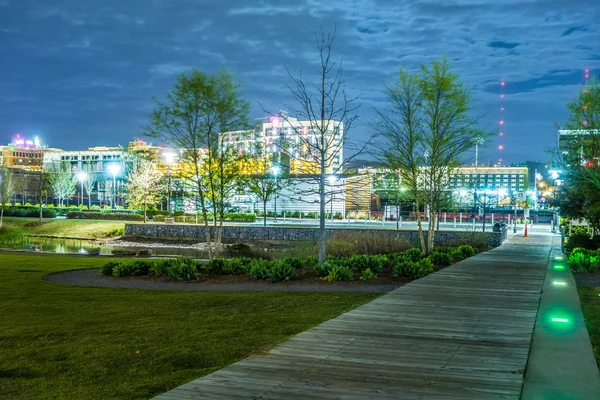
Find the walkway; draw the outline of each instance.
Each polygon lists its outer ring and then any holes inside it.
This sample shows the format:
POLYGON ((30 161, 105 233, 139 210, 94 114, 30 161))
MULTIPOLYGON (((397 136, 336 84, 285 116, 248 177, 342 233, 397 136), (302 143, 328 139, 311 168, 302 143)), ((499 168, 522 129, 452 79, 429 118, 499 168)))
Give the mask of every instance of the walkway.
POLYGON ((520 399, 530 345, 551 247, 551 236, 541 236, 513 237, 503 246, 471 258, 404 286, 361 307, 299 334, 263 355, 255 355, 162 395, 157 399, 309 399, 520 399))

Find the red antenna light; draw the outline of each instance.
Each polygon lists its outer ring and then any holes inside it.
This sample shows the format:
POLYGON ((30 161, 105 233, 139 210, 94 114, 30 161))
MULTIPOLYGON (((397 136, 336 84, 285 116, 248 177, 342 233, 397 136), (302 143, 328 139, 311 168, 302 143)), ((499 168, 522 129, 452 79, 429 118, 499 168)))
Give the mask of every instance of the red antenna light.
POLYGON ((587 125, 587 121, 584 121, 582 122, 585 127, 587 125))
POLYGON ((503 133, 501 132, 500 131, 499 136, 503 136, 503 133))
POLYGON ((583 109, 586 110, 587 109, 587 105, 584 105, 583 109))
POLYGON ((501 86, 505 86, 505 82, 503 80, 501 83, 501 86))
POLYGON ((498 123, 501 125, 505 124, 504 123, 504 121, 502 120, 498 123))
POLYGON ((501 111, 504 111, 504 107, 501 107, 501 111))
POLYGON ((503 150, 504 146, 503 145, 499 145, 498 148, 499 150, 503 150))
POLYGON ((500 98, 504 98, 504 94, 502 94, 501 93, 500 98))

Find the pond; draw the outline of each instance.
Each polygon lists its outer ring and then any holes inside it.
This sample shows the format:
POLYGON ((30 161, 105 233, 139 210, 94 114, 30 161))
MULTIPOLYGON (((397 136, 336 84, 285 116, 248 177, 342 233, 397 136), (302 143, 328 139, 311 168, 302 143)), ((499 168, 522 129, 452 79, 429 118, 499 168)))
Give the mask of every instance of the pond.
POLYGON ((48 252, 60 254, 88 254, 88 251, 93 248, 100 248, 100 255, 112 255, 112 250, 129 250, 138 251, 144 249, 152 249, 152 256, 178 256, 195 258, 199 259, 208 258, 207 252, 203 250, 186 247, 162 247, 164 246, 156 247, 149 243, 147 247, 104 246, 100 245, 96 242, 87 240, 65 239, 34 237, 28 237, 26 244, 12 247, 13 249, 34 251, 39 252, 48 252))

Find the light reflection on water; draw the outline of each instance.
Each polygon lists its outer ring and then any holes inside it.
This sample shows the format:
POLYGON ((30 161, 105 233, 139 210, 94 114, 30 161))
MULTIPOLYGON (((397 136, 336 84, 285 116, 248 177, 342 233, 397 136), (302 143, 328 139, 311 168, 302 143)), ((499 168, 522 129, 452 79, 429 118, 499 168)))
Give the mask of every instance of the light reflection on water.
POLYGON ((93 248, 100 248, 100 255, 112 255, 112 251, 116 249, 128 249, 136 251, 149 248, 152 250, 152 255, 159 256, 180 256, 196 258, 209 258, 206 251, 189 248, 165 247, 127 247, 101 246, 91 241, 84 240, 29 237, 28 243, 22 246, 15 247, 15 249, 23 249, 31 251, 44 252, 50 252, 60 254, 88 254, 88 251, 93 248))

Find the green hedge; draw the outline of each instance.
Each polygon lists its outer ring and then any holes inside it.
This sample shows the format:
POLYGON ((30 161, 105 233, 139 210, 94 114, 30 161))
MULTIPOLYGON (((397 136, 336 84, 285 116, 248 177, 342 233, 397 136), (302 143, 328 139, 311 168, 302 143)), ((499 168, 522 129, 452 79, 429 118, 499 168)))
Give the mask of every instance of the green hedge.
MULTIPOLYGON (((257 218, 255 214, 251 213, 238 213, 233 212, 229 213, 224 213, 224 221, 231 222, 255 222, 257 218)), ((174 214, 173 218, 175 222, 182 223, 194 223, 198 220, 198 223, 204 223, 203 214, 198 214, 197 219, 195 214, 190 214, 180 215, 174 214)), ((164 222, 167 216, 163 215, 154 215, 152 219, 156 222, 164 222)), ((212 222, 213 215, 212 213, 207 213, 208 220, 212 222)))
POLYGON ((572 270, 576 273, 595 273, 600 272, 600 250, 592 250, 581 248, 576 248, 571 251, 568 257, 568 263, 572 270))
POLYGON ((71 211, 66 214, 67 219, 79 219, 102 220, 108 220, 131 221, 143 221, 144 219, 143 215, 133 214, 115 213, 89 212, 85 212, 71 211))
POLYGON ((417 279, 434 272, 434 267, 444 267, 453 261, 476 254, 469 245, 454 249, 446 249, 425 257, 423 253, 414 248, 407 251, 383 255, 357 255, 343 258, 330 256, 325 263, 319 264, 311 257, 304 259, 289 257, 278 260, 253 259, 245 257, 229 258, 231 259, 216 258, 203 263, 187 258, 168 259, 153 261, 147 260, 130 263, 120 263, 110 262, 104 265, 101 270, 102 275, 121 277, 125 276, 146 275, 158 277, 166 277, 171 280, 188 280, 197 279, 201 274, 220 275, 247 275, 250 280, 266 280, 272 283, 296 279, 298 275, 297 269, 312 268, 314 275, 328 281, 348 281, 358 277, 362 280, 374 279, 376 274, 388 269, 395 278, 404 278, 417 279))
MULTIPOLYGON (((26 206, 16 207, 12 206, 4 209, 4 217, 39 217, 40 207, 26 206)), ((42 209, 42 216, 45 218, 55 218, 57 215, 57 210, 54 208, 50 208, 46 207, 42 209)))

